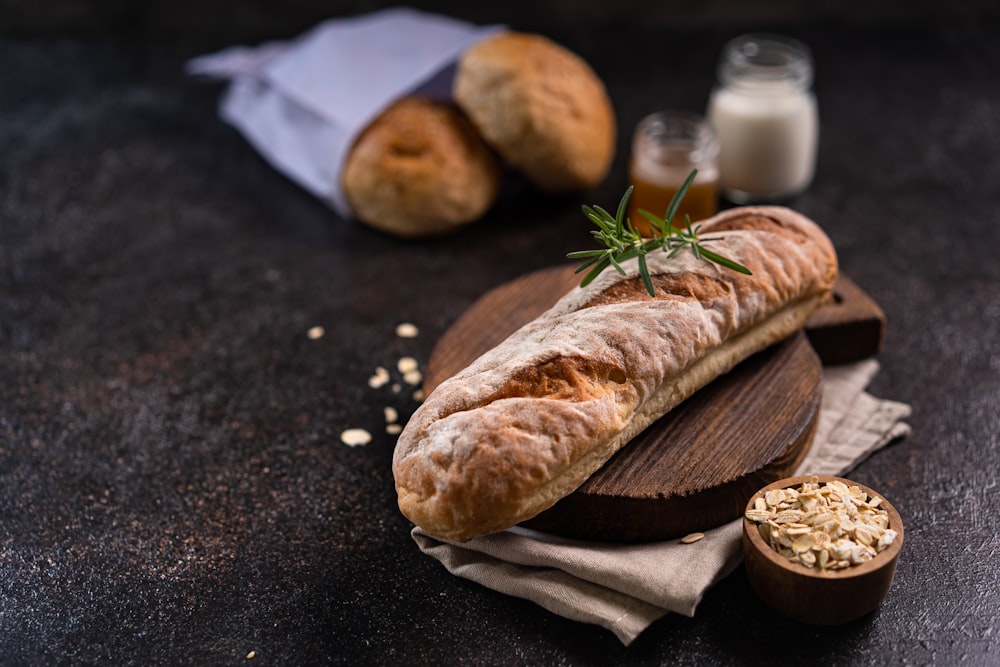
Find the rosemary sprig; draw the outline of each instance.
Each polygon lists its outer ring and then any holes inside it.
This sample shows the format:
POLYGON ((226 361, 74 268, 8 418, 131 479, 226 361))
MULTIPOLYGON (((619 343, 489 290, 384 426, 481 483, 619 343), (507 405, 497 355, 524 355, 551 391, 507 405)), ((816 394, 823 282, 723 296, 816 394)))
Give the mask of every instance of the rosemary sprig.
POLYGON ((655 289, 647 266, 646 254, 660 249, 672 257, 687 247, 698 258, 750 276, 751 271, 742 265, 706 248, 703 244, 719 240, 723 237, 702 238, 698 236, 700 224, 692 228, 689 216, 685 215, 684 228, 678 228, 671 223, 683 198, 692 184, 697 173, 694 169, 669 203, 664 218, 660 218, 644 210, 638 211, 650 222, 651 238, 645 240, 625 215, 633 187, 629 186, 622 198, 614 216, 599 206, 582 206, 583 214, 599 228, 590 232, 603 249, 569 252, 567 258, 585 260, 576 270, 576 274, 590 269, 581 282, 580 287, 587 286, 608 267, 614 267, 621 275, 627 275, 621 263, 637 257, 639 274, 648 293, 655 297, 655 289))

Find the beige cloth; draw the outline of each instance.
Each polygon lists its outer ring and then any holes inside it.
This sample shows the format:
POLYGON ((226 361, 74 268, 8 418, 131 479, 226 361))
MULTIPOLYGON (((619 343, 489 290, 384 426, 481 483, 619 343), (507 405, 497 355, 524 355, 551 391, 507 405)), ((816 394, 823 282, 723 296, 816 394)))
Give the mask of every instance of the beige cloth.
MULTIPOLYGON (((439 560, 452 573, 504 593, 528 599, 563 617, 604 626, 627 645, 652 623, 670 611, 692 617, 703 595, 710 587, 733 571, 741 561, 741 518, 706 532, 704 540, 683 546, 677 540, 638 544, 615 544, 570 540, 517 527, 460 544, 440 541, 415 528, 412 535, 421 550, 439 560)), ((814 444, 795 474, 844 474, 886 444, 909 433, 909 426, 901 421, 911 413, 908 405, 872 397, 863 390, 878 371, 877 361, 866 361, 824 369, 824 394, 814 444)))

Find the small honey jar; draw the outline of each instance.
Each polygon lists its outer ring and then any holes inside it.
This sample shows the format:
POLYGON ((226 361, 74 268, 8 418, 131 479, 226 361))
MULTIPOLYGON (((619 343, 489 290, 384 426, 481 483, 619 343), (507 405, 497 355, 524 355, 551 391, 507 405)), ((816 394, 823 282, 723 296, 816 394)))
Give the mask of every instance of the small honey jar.
POLYGON ((680 205, 672 221, 674 227, 683 227, 685 213, 694 222, 711 217, 718 210, 718 166, 719 144, 711 127, 703 117, 693 113, 670 111, 661 111, 645 117, 638 124, 634 135, 629 171, 629 180, 634 189, 629 204, 629 218, 637 230, 645 236, 651 236, 648 220, 638 212, 643 209, 663 219, 670 201, 693 170, 697 168, 697 174, 680 205))

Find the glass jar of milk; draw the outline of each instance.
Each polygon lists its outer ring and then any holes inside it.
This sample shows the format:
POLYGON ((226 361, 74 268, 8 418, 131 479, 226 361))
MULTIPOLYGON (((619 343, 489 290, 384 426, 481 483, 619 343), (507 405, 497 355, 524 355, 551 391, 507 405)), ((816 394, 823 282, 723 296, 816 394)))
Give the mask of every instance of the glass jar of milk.
POLYGON ((707 115, 720 143, 719 166, 720 185, 725 197, 736 203, 773 201, 789 198, 804 191, 813 179, 818 139, 818 110, 812 90, 813 70, 811 57, 806 45, 784 36, 750 34, 731 40, 723 50, 718 69, 719 82, 710 96, 707 115))

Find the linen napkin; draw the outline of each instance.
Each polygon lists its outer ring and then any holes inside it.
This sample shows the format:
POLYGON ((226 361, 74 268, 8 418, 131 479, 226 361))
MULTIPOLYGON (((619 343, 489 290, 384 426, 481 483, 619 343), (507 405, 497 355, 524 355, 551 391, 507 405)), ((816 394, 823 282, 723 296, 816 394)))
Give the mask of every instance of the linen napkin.
MULTIPOLYGON (((572 540, 517 527, 463 543, 440 541, 415 528, 411 535, 421 550, 440 561, 452 573, 506 594, 528 599, 563 617, 605 627, 627 645, 656 620, 670 611, 692 617, 705 591, 734 570, 742 560, 742 519, 705 531, 704 540, 684 545, 677 540, 637 544, 614 544, 572 540)), ((909 426, 902 421, 911 413, 909 405, 873 397, 864 390, 878 370, 877 361, 870 360, 824 369, 821 411, 813 444, 795 474, 844 474, 877 450, 910 432, 909 426)))
POLYGON ((456 59, 470 46, 503 26, 481 27, 446 17, 398 6, 358 17, 327 20, 294 40, 268 42, 255 47, 238 46, 187 61, 185 68, 188 74, 231 81, 218 107, 221 118, 239 130, 264 158, 290 178, 348 218, 352 213, 339 184, 343 163, 357 135, 392 102, 408 93, 419 93, 440 99, 450 99, 450 82, 456 59))

